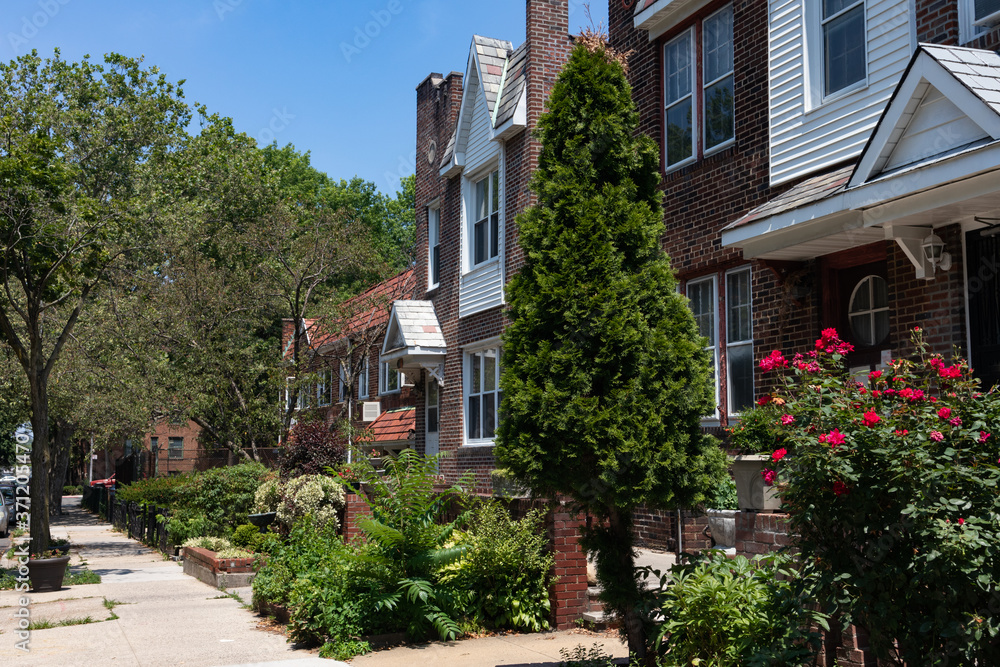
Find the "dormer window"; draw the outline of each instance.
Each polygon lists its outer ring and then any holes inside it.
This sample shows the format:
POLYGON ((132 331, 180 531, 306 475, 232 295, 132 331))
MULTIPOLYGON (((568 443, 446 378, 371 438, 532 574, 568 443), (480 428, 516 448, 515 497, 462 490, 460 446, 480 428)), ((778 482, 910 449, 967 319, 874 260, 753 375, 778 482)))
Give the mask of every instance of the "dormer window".
POLYGON ((865 4, 864 0, 823 0, 821 22, 823 38, 824 94, 830 95, 860 82, 866 78, 866 45, 865 4))
POLYGON ((472 219, 473 223, 472 242, 473 267, 498 256, 499 250, 499 170, 494 170, 484 178, 475 182, 473 189, 472 219))

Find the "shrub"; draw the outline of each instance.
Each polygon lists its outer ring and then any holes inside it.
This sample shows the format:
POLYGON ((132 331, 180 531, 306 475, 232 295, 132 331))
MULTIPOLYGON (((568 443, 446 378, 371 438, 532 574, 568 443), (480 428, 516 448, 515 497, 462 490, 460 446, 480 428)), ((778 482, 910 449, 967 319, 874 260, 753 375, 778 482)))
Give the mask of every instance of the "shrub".
POLYGON ((116 493, 118 498, 122 500, 160 507, 169 507, 182 504, 186 501, 186 489, 191 480, 191 476, 176 476, 174 477, 158 477, 137 481, 129 485, 121 487, 116 493))
POLYGON ((190 499, 191 505, 205 514, 209 521, 228 532, 245 523, 254 503, 255 494, 261 483, 274 473, 260 463, 249 462, 237 465, 210 469, 197 475, 193 480, 190 499))
POLYGON ((232 544, 236 547, 245 549, 254 552, 260 552, 266 539, 265 534, 261 533, 257 526, 250 524, 245 524, 238 527, 233 533, 231 540, 232 544))
POLYGON ((182 546, 186 547, 206 549, 215 552, 232 549, 233 546, 228 539, 216 537, 201 536, 191 538, 185 541, 182 546))
POLYGON ((259 486, 255 494, 253 509, 254 513, 261 513, 276 512, 281 499, 281 485, 279 480, 272 477, 259 486))
POLYGON ((62 495, 78 495, 82 493, 82 486, 76 485, 68 485, 63 487, 62 495))
POLYGON ((506 508, 496 502, 486 502, 476 509, 468 531, 463 540, 468 548, 453 574, 458 585, 473 592, 471 603, 467 610, 477 622, 490 627, 501 627, 539 631, 547 628, 550 609, 548 594, 554 558, 549 551, 544 525, 545 511, 538 509, 532 510, 520 521, 513 520, 506 508))
POLYGON ((730 559, 720 552, 709 551, 707 555, 693 557, 691 562, 676 566, 661 579, 656 602, 664 618, 656 634, 655 644, 665 667, 698 664, 715 667, 754 665, 788 665, 807 664, 811 659, 810 644, 818 643, 818 635, 804 630, 810 622, 826 623, 823 617, 804 608, 803 601, 793 594, 789 579, 795 576, 790 557, 782 555, 758 557, 751 561, 742 556, 730 559))
POLYGON ((727 477, 718 483, 709 495, 705 502, 705 507, 709 509, 726 510, 733 510, 738 509, 738 501, 736 484, 732 477, 727 477))
POLYGON ((218 526, 214 524, 202 513, 180 510, 170 517, 167 523, 167 531, 170 542, 175 545, 182 544, 194 538, 212 535, 220 530, 218 526))
POLYGON ((330 524, 336 529, 339 525, 338 514, 345 504, 345 494, 342 486, 331 478, 323 475, 304 475, 286 482, 281 488, 281 500, 277 509, 277 519, 286 527, 290 527, 298 520, 310 514, 320 528, 330 524))
POLYGON ((283 477, 320 474, 327 466, 336 467, 345 461, 348 441, 347 433, 350 427, 344 420, 331 426, 320 420, 308 422, 299 422, 290 430, 288 440, 283 450, 279 466, 283 477))
POLYGON ((940 355, 930 355, 918 329, 913 334, 914 357, 892 361, 884 370, 870 373, 867 386, 847 375, 836 330, 824 330, 809 358, 798 354, 782 377, 787 411, 795 421, 782 427, 790 443, 783 500, 800 549, 811 594, 837 605, 845 620, 866 627, 877 655, 909 664, 1000 664, 1000 616, 996 613, 1000 590, 1000 460, 1000 392, 982 392, 964 360, 946 363, 940 355))

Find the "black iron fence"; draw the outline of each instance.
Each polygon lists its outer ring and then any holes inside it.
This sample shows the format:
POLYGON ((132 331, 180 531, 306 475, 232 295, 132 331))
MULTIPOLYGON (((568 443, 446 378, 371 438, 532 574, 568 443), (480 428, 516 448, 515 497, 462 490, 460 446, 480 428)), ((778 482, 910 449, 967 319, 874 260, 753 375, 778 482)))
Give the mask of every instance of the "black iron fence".
POLYGON ((169 539, 167 525, 169 518, 169 509, 149 506, 116 498, 114 490, 97 487, 85 487, 82 500, 83 507, 111 523, 115 528, 124 532, 131 538, 136 539, 165 553, 173 546, 169 539))

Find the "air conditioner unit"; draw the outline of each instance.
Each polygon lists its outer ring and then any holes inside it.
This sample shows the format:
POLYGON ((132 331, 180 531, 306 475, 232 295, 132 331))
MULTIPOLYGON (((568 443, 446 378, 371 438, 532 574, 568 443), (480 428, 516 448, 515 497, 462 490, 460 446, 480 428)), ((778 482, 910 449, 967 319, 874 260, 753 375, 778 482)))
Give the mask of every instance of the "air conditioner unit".
POLYGON ((380 414, 380 402, 376 401, 367 401, 361 403, 362 409, 362 422, 370 422, 375 420, 380 414))

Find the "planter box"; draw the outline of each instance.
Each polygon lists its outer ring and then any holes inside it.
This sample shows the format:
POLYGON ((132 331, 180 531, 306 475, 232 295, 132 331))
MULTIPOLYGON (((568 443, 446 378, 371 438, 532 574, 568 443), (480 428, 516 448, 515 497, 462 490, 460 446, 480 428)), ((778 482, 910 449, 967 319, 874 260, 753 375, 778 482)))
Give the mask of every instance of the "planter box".
POLYGON ((771 465, 771 457, 767 455, 743 455, 730 458, 733 474, 737 488, 738 505, 741 510, 776 511, 780 509, 781 502, 776 485, 766 485, 761 474, 762 470, 771 465))
POLYGON ((27 567, 33 592, 54 591, 61 590, 63 581, 70 558, 68 555, 59 557, 36 559, 29 559, 27 567))
POLYGON ((184 573, 194 577, 216 588, 232 588, 249 586, 255 576, 254 564, 257 558, 229 558, 221 559, 217 557, 215 552, 200 548, 185 547, 183 551, 183 569, 184 573))

